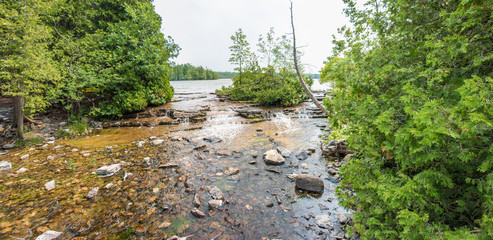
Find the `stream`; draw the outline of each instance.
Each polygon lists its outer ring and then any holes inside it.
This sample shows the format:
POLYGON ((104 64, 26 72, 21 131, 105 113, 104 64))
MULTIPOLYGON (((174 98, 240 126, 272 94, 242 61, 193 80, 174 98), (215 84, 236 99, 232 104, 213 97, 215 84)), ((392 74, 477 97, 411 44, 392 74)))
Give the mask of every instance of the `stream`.
POLYGON ((110 123, 91 136, 68 140, 55 140, 35 147, 8 151, 0 154, 0 161, 12 162, 12 170, 0 172, 0 239, 34 239, 48 230, 59 231, 61 239, 166 239, 176 236, 192 239, 343 239, 348 238, 344 231, 350 221, 350 213, 339 206, 335 192, 339 179, 327 172, 328 168, 337 168, 340 163, 323 158, 320 146, 321 137, 328 132, 328 124, 310 101, 291 108, 262 108, 246 103, 233 102, 219 98, 207 89, 200 91, 179 91, 180 87, 174 86, 177 92, 171 103, 136 114, 132 118, 110 123), (309 174, 321 178, 324 184, 324 193, 316 194, 296 189, 292 175, 309 174), (266 165, 263 159, 264 153, 274 148, 286 156, 284 165, 266 165), (97 168, 117 163, 121 170, 110 176, 98 176, 97 168), (219 206, 209 206, 217 187, 224 196, 219 206), (53 179, 55 188, 48 190, 46 184, 53 179))

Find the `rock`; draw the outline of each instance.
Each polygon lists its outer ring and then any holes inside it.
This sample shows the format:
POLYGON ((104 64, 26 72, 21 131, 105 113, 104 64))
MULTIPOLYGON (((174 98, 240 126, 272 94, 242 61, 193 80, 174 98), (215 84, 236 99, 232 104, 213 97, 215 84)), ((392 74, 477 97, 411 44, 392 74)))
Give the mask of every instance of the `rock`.
POLYGON ((209 190, 210 195, 211 193, 212 198, 220 200, 224 200, 224 195, 221 191, 220 189, 215 186, 213 187, 209 190))
POLYGON ((96 197, 98 193, 99 189, 99 187, 96 187, 92 189, 87 193, 86 197, 90 199, 92 199, 96 197))
POLYGON ((52 180, 48 182, 44 185, 46 190, 49 191, 50 191, 54 189, 55 189, 55 182, 56 181, 52 180))
POLYGON ((80 151, 76 148, 72 149, 72 152, 75 152, 80 151))
POLYGON ((284 158, 289 158, 289 157, 291 154, 293 152, 283 147, 278 147, 277 150, 277 152, 281 154, 284 158))
POLYGON ((281 154, 280 154, 275 150, 268 150, 264 155, 264 161, 266 164, 275 165, 281 165, 285 163, 285 161, 281 154))
POLYGON ((84 157, 88 157, 92 154, 89 153, 85 153, 81 155, 84 157))
POLYGON ((9 162, 5 161, 1 161, 0 164, 0 172, 6 171, 10 171, 12 168, 12 164, 9 162))
POLYGON ((217 137, 213 137, 215 136, 211 137, 204 137, 203 140, 207 142, 216 143, 222 142, 223 140, 217 137))
POLYGON ((225 156, 231 156, 232 154, 232 152, 228 150, 219 150, 215 153, 218 155, 225 156))
POLYGON ((301 174, 296 176, 296 187, 299 189, 318 193, 323 192, 324 188, 324 184, 322 180, 322 179, 319 178, 312 175, 306 174, 301 174))
POLYGON ((337 170, 333 168, 329 168, 328 171, 328 173, 332 175, 335 175, 339 172, 337 170))
POLYGON ((257 163, 256 160, 252 159, 254 160, 251 160, 247 163, 251 164, 252 164, 252 165, 257 163))
POLYGON ((50 161, 55 159, 55 156, 47 156, 47 160, 50 161))
POLYGON ((304 160, 308 158, 308 153, 306 151, 302 151, 300 152, 296 155, 296 159, 297 158, 300 160, 304 160))
POLYGON ((208 201, 209 208, 213 209, 222 206, 223 202, 222 200, 214 200, 216 199, 208 201))
POLYGON ((240 170, 238 168, 228 167, 224 172, 225 174, 229 176, 233 175, 238 174, 240 170))
POLYGON ((332 228, 329 217, 328 215, 319 215, 315 217, 315 223, 321 228, 332 229, 332 228))
POLYGON ((30 155, 28 154, 26 154, 22 156, 19 158, 22 160, 29 158, 30 155))
POLYGON ((260 155, 256 152, 254 153, 253 153, 250 155, 254 158, 256 158, 260 155))
POLYGON ((306 169, 308 169, 308 164, 306 163, 301 163, 301 168, 306 169))
POLYGON ((228 182, 229 181, 233 181, 236 182, 240 180, 239 176, 238 175, 235 175, 227 177, 228 182))
POLYGON ((265 206, 270 208, 274 206, 274 203, 270 202, 272 203, 270 203, 265 206))
POLYGON ((161 144, 165 141, 161 139, 155 139, 157 140, 153 140, 151 143, 156 146, 161 144))
POLYGON ((161 168, 174 168, 179 166, 178 164, 174 163, 165 163, 167 164, 162 164, 158 167, 161 168))
POLYGON ((117 172, 121 170, 121 165, 119 164, 111 164, 113 165, 105 166, 101 167, 96 170, 96 174, 102 177, 106 177, 114 175, 117 172))
POLYGON ((52 231, 53 230, 49 230, 45 232, 41 235, 39 236, 34 240, 52 240, 61 239, 60 237, 62 234, 62 232, 52 231))
POLYGON ((307 149, 309 152, 314 153, 316 152, 316 148, 312 147, 311 147, 307 149))
MULTIPOLYGON (((19 169, 15 172, 19 174, 21 173, 25 173, 24 172, 28 171, 28 169, 23 167, 19 169)), ((0 168, 1 170, 1 165, 0 168)))
POLYGON ((352 218, 351 214, 338 214, 337 217, 340 223, 344 225, 346 224, 352 220, 352 218))
POLYGON ((108 189, 107 190, 114 188, 116 185, 113 183, 107 183, 109 184, 105 185, 104 189, 108 189))
POLYGON ((157 139, 157 137, 156 136, 155 136, 148 137, 150 138, 148 139, 152 141, 157 139))
POLYGON ((1 147, 4 149, 11 149, 15 147, 15 144, 6 144, 1 147))
POLYGON ((195 194, 193 199, 193 203, 196 208, 197 206, 197 208, 201 206, 201 202, 200 198, 198 194, 195 194))
POLYGON ((191 210, 191 214, 196 217, 198 218, 202 218, 206 216, 205 213, 204 213, 198 209, 197 208, 193 208, 195 209, 191 210))

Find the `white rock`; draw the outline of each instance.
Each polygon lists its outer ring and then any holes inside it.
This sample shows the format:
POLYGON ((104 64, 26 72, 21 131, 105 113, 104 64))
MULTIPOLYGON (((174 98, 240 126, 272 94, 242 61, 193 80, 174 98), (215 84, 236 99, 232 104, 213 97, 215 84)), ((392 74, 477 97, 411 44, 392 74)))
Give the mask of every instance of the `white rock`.
POLYGON ((12 168, 12 164, 9 162, 5 161, 1 161, 0 164, 0 172, 5 171, 10 171, 12 168))
POLYGON ((216 199, 208 201, 208 204, 211 209, 217 208, 221 206, 222 206, 223 202, 222 200, 217 200, 216 199))
POLYGON ((101 167, 96 170, 96 174, 97 174, 103 177, 111 176, 115 174, 117 172, 121 170, 121 165, 119 164, 111 164, 113 165, 105 166, 101 167))
POLYGON ((98 193, 99 189, 98 187, 94 187, 96 188, 91 189, 86 196, 87 198, 92 199, 96 197, 98 193))
POLYGON ((56 181, 52 180, 48 182, 44 185, 47 191, 51 191, 51 190, 55 189, 55 182, 56 181))
POLYGON ((266 164, 275 165, 281 165, 285 163, 285 161, 283 157, 275 150, 268 150, 264 155, 264 160, 266 164))
POLYGON ((49 160, 50 161, 55 159, 55 156, 47 156, 47 160, 49 160))
POLYGON ((84 157, 89 157, 90 155, 90 153, 85 153, 81 155, 84 157))
POLYGON ((157 140, 153 140, 152 143, 152 144, 156 146, 161 144, 165 141, 161 139, 155 139, 157 140))
POLYGON ((53 230, 48 230, 41 235, 36 238, 36 240, 53 240, 60 239, 59 237, 61 236, 62 232, 52 231, 53 230))
POLYGON ((26 154, 20 157, 21 160, 27 159, 30 155, 28 154, 26 154))
POLYGON ((72 149, 72 152, 77 152, 78 150, 79 149, 76 148, 72 149))
POLYGON ((20 174, 18 173, 23 173, 27 171, 28 169, 23 167, 19 169, 15 172, 17 173, 20 174))
POLYGON ((331 226, 330 220, 328 215, 319 215, 315 217, 315 222, 318 226, 322 228, 327 228, 328 230, 331 226))
POLYGON ((113 183, 108 183, 107 186, 106 184, 104 188, 107 189, 111 189, 115 187, 116 185, 113 183))

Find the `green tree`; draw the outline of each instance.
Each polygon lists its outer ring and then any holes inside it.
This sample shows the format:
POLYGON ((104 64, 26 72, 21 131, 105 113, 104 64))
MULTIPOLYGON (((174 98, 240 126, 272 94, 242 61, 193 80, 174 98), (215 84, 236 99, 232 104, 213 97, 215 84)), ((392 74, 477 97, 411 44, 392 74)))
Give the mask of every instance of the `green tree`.
POLYGON ((51 51, 49 51, 48 44, 52 36, 49 27, 45 25, 40 16, 47 13, 49 9, 49 1, 34 1, 3 1, 0 5, 0 80, 3 95, 9 95, 14 97, 15 104, 15 122, 18 128, 19 138, 23 138, 23 120, 25 115, 30 116, 47 108, 50 100, 54 98, 56 85, 59 79, 59 74, 52 59, 51 51))
POLYGON ((345 0, 347 6, 345 10, 355 27, 342 27, 339 32, 344 36, 343 40, 335 41, 334 53, 328 60, 322 72, 322 79, 336 82, 332 97, 324 102, 332 115, 333 127, 345 134, 350 145, 357 153, 342 169, 343 180, 338 190, 342 205, 355 210, 355 228, 367 239, 493 239, 493 109, 493 40, 492 1, 403 1, 372 0, 366 2, 364 9, 359 9, 353 0, 345 0))
POLYGON ((229 61, 231 63, 238 66, 235 70, 239 71, 239 81, 241 84, 242 78, 242 74, 243 68, 245 64, 251 57, 250 47, 248 42, 246 39, 246 35, 244 34, 242 29, 241 28, 236 31, 234 35, 231 36, 231 40, 233 41, 233 45, 229 47, 231 54, 229 61))

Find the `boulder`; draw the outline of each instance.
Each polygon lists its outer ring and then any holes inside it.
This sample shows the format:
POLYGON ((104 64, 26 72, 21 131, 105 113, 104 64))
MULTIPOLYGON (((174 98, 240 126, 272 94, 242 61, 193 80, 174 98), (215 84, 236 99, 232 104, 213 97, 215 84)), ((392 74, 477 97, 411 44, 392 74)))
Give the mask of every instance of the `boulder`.
POLYGON ((285 163, 285 161, 281 154, 280 154, 275 150, 268 150, 264 155, 264 161, 266 164, 275 165, 281 165, 285 163))
POLYGON ((6 171, 10 171, 12 168, 12 164, 10 162, 6 161, 0 161, 0 172, 6 171))
POLYGON ((312 175, 306 174, 301 174, 296 176, 296 187, 299 189, 318 193, 323 192, 324 188, 324 184, 322 180, 322 179, 319 178, 312 175))
POLYGON ((52 231, 53 230, 48 230, 41 235, 36 238, 36 240, 50 240, 61 239, 60 237, 62 234, 62 232, 52 231))
POLYGON ((101 167, 96 170, 96 174, 97 174, 102 177, 112 176, 113 175, 117 172, 121 170, 121 165, 119 164, 111 164, 113 165, 105 166, 101 167))

